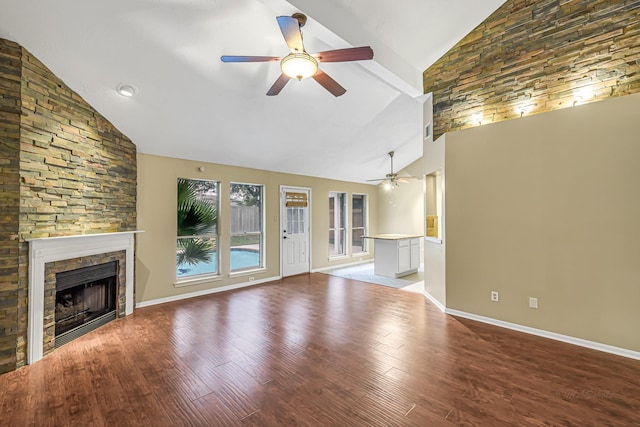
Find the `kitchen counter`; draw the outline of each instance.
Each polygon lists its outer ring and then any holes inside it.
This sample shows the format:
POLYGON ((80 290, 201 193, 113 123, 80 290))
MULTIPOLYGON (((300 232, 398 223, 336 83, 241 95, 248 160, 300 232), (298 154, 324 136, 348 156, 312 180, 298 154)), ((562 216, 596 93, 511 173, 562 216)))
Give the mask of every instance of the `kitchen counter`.
POLYGON ((418 238, 418 239, 422 237, 421 235, 417 235, 397 234, 378 234, 380 235, 368 236, 363 236, 363 238, 375 239, 392 240, 398 240, 405 239, 418 238))

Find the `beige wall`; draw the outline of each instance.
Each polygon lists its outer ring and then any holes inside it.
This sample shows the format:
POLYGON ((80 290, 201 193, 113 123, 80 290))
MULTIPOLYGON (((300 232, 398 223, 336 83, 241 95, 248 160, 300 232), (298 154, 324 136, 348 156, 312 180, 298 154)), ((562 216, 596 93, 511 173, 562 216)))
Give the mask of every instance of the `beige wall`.
MULTIPOLYGON (((423 173, 438 175, 442 199, 438 202, 440 211, 439 224, 440 240, 424 238, 424 291, 438 301, 442 306, 446 306, 446 241, 445 237, 446 229, 446 217, 445 213, 446 207, 444 190, 445 174, 445 144, 446 134, 434 141, 432 133, 423 140, 423 173)), ((423 127, 433 123, 433 114, 432 97, 424 103, 423 116, 423 127)))
POLYGON ((451 133, 446 135, 446 306, 450 308, 636 351, 640 350, 640 93, 576 107, 451 133), (539 309, 528 309, 528 297, 538 297, 539 309), (490 302, 490 290, 500 291, 500 302, 490 302))
MULTIPOLYGON (((378 201, 379 199, 378 212, 379 221, 378 223, 379 233, 384 234, 390 233, 395 234, 424 235, 423 215, 424 209, 424 186, 422 178, 414 181, 400 183, 398 187, 392 190, 385 190, 383 185, 378 185, 378 201)), ((413 176, 421 178, 424 174, 422 169, 422 159, 419 159, 398 172, 399 176, 413 176)))
POLYGON ((372 253, 367 256, 348 257, 333 261, 328 260, 328 192, 332 191, 365 194, 369 196, 369 226, 372 233, 377 233, 377 188, 371 185, 359 184, 295 175, 141 154, 138 154, 138 228, 146 232, 138 234, 136 246, 136 302, 143 302, 211 289, 248 281, 250 275, 257 280, 280 276, 279 185, 287 185, 311 188, 312 206, 311 218, 312 224, 312 269, 317 269, 341 263, 353 262, 372 257, 372 253), (228 263, 221 262, 221 280, 175 288, 176 206, 177 177, 217 180, 221 182, 220 243, 221 255, 228 251, 230 239, 227 218, 229 218, 230 206, 224 195, 228 195, 230 181, 265 185, 266 221, 265 227, 266 247, 266 271, 230 278, 228 263), (197 170, 201 165, 205 168, 204 173, 197 170))
POLYGON ((445 235, 446 231, 446 220, 445 209, 446 207, 444 189, 445 176, 444 165, 444 153, 445 139, 447 135, 443 135, 437 141, 425 141, 423 161, 426 174, 431 177, 434 185, 433 191, 436 191, 436 211, 439 216, 439 239, 426 238, 424 241, 424 288, 427 293, 438 301, 444 306, 446 306, 446 243, 445 235), (440 201, 437 196, 438 190, 440 190, 440 201))

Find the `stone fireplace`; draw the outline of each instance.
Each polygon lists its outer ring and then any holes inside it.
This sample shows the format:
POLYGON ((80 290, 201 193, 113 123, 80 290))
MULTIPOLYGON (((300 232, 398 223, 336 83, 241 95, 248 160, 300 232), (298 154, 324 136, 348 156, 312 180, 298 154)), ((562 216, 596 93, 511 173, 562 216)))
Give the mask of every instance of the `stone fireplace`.
POLYGON ((125 315, 126 251, 106 253, 45 263, 44 341, 43 356, 54 349, 114 319, 125 315))
POLYGON ((27 363, 34 363, 57 347, 113 319, 133 313, 134 303, 134 237, 136 232, 109 233, 34 239, 29 240, 29 289, 27 363))
MULTIPOLYGON (((17 43, 0 38, 1 65, 0 70, 0 98, 3 102, 0 117, 0 132, 2 136, 0 168, 0 271, 0 374, 14 370, 30 361, 38 360, 55 340, 55 293, 44 283, 55 283, 55 278, 44 274, 45 264, 78 258, 80 263, 94 263, 83 258, 125 250, 127 243, 116 245, 110 240, 119 232, 129 232, 136 229, 137 157, 135 144, 53 73, 31 53, 17 43), (103 238, 94 236, 108 236, 105 247, 77 244, 103 238), (71 248, 52 247, 67 242, 71 248), (35 277, 35 288, 30 287, 35 277)), ((133 264, 128 250, 118 263, 119 277, 117 309, 131 311, 133 302, 128 293, 126 298, 119 293, 132 292, 133 264)))

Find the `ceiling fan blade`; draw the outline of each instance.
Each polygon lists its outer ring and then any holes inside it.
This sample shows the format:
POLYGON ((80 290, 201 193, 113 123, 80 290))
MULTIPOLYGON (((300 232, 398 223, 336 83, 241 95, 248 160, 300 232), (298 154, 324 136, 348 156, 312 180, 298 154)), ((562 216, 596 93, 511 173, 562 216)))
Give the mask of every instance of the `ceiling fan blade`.
POLYGON ((299 20, 289 16, 280 16, 276 18, 279 26, 286 42, 288 46, 292 52, 303 52, 304 50, 300 28, 299 20))
POLYGON ((268 96, 274 96, 279 94, 280 92, 288 82, 291 78, 283 73, 278 78, 266 94, 268 96))
POLYGON ((281 59, 280 57, 266 56, 233 56, 225 55, 221 57, 221 61, 224 62, 273 62, 277 61, 281 59))
POLYGON ((319 62, 341 62, 352 61, 369 60, 373 58, 373 50, 369 46, 339 49, 315 53, 313 56, 317 58, 319 62))
POLYGON ((381 178, 383 179, 374 179, 366 180, 366 182, 384 181, 387 179, 385 178, 381 178))
POLYGON ((313 76, 313 79, 317 81, 322 86, 336 97, 343 95, 347 90, 344 88, 332 78, 328 75, 319 69, 313 76))

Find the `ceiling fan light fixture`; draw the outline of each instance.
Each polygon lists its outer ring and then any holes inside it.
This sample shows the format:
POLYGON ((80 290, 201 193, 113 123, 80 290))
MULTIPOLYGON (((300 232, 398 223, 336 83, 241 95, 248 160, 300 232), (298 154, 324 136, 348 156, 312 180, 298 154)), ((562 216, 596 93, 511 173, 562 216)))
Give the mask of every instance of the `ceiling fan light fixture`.
POLYGON ((389 191, 394 190, 394 189, 399 187, 399 183, 397 181, 389 180, 391 181, 386 181, 383 185, 383 187, 385 191, 389 191))
POLYGON ((284 74, 292 78, 296 78, 298 81, 312 76, 318 71, 318 63, 315 58, 305 52, 300 53, 291 53, 283 58, 281 61, 281 69, 284 74))

